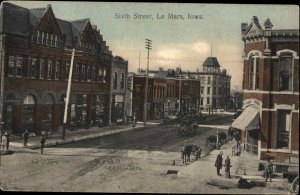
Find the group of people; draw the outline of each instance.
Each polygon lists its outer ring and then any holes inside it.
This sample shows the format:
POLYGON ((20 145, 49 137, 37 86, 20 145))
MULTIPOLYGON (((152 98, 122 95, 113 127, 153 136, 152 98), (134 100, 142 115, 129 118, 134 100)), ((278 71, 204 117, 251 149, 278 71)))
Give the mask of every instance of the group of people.
POLYGON ((224 165, 225 169, 226 178, 227 176, 229 179, 230 175, 230 170, 231 164, 229 156, 227 154, 227 158, 225 159, 225 163, 223 166, 223 156, 222 158, 223 153, 221 150, 220 152, 217 156, 215 163, 215 167, 217 168, 217 175, 220 176, 221 176, 221 175, 220 171, 224 165))
MULTIPOLYGON (((217 175, 220 176, 221 176, 220 171, 224 165, 225 169, 225 173, 226 177, 230 178, 230 169, 232 165, 231 165, 229 156, 227 154, 227 158, 225 159, 225 163, 223 166, 223 156, 222 158, 223 153, 221 150, 220 152, 217 156, 215 163, 215 166, 217 170, 217 175)), ((270 182, 272 182, 273 166, 272 162, 268 159, 265 165, 265 182, 269 181, 268 180, 269 178, 270 182)))

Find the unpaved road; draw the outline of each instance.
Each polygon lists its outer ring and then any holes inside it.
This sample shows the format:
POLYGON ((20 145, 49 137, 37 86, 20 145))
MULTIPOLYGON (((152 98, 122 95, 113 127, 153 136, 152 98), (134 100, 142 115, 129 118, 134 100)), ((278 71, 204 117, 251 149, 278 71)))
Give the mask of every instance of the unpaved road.
POLYGON ((211 177, 216 177, 214 167, 205 163, 205 156, 203 159, 203 166, 207 166, 207 172, 197 177, 191 176, 179 176, 175 174, 166 174, 166 170, 173 170, 180 171, 188 167, 188 165, 183 165, 180 156, 179 150, 185 142, 199 144, 203 146, 205 138, 210 135, 215 134, 216 129, 206 128, 200 128, 196 136, 190 137, 177 137, 177 128, 171 125, 169 126, 162 126, 150 127, 143 130, 129 132, 106 136, 90 140, 63 145, 52 148, 45 148, 45 155, 40 155, 38 150, 34 151, 21 152, 10 155, 1 156, 1 188, 4 190, 15 191, 38 191, 91 192, 127 192, 158 193, 209 193, 230 194, 251 193, 255 194, 268 193, 282 193, 282 191, 273 191, 263 188, 254 188, 247 190, 233 188, 225 190, 214 186, 210 186, 205 183, 211 177), (171 164, 175 161, 175 165, 171 164))

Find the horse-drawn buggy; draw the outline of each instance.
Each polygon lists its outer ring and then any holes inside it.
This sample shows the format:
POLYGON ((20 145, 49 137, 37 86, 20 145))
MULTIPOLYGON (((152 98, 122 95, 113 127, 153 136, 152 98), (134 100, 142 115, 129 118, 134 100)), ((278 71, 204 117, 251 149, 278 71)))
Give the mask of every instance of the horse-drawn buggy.
POLYGON ((202 148, 195 144, 188 144, 184 146, 181 152, 181 159, 183 160, 183 164, 186 164, 186 162, 190 162, 191 161, 190 156, 191 158, 191 155, 195 157, 195 160, 198 160, 200 158, 201 154, 202 148))

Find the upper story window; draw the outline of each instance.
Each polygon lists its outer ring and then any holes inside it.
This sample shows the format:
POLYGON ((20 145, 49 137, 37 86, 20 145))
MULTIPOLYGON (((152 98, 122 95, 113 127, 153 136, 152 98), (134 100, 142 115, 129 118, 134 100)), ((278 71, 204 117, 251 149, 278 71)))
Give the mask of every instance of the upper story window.
POLYGON ((46 33, 46 45, 50 45, 50 34, 48 33, 46 33))
POLYGON ((117 89, 117 84, 118 76, 116 71, 114 74, 113 87, 113 89, 117 89))
POLYGON ((216 95, 216 87, 213 87, 213 95, 216 95))
POLYGON ((207 88, 207 95, 211 94, 210 93, 210 89, 212 88, 208 87, 207 88))
POLYGON ((75 68, 75 80, 79 80, 79 63, 76 63, 75 68))
POLYGON ((70 62, 65 62, 65 80, 68 80, 69 79, 70 67, 70 62))
POLYGON ((11 76, 21 77, 22 75, 22 66, 23 58, 19 56, 9 56, 8 69, 8 75, 11 76))
POLYGON ((47 77, 50 81, 51 80, 53 75, 53 61, 52 60, 48 60, 47 76, 47 77))
POLYGON ((99 69, 98 74, 98 82, 103 82, 103 71, 100 67, 99 69))
POLYGON ((211 84, 211 77, 207 77, 208 81, 207 79, 207 84, 211 84))
POLYGON ((122 73, 121 76, 120 80, 121 78, 120 83, 120 89, 123 89, 124 87, 125 80, 124 73, 122 73))
POLYGON ((41 58, 40 60, 39 71, 39 77, 40 79, 44 79, 45 69, 45 59, 41 58))
POLYGON ((56 61, 54 73, 55 80, 58 80, 59 79, 59 75, 60 63, 59 61, 56 61))
POLYGON ((86 74, 85 76, 86 70, 85 64, 84 66, 82 63, 81 70, 81 81, 85 81, 86 79, 86 74))
POLYGON ((255 90, 259 88, 259 56, 253 55, 255 56, 251 56, 250 60, 249 69, 249 86, 248 84, 249 90, 255 90))
POLYGON ((55 47, 58 47, 58 37, 59 36, 55 35, 55 47))
POLYGON ((36 78, 36 74, 37 62, 37 58, 32 58, 31 63, 30 72, 29 73, 31 78, 36 78))
POLYGON ((42 41, 42 36, 40 31, 38 29, 37 34, 37 42, 39 45, 42 41))
POLYGON ((91 80, 92 77, 91 73, 91 69, 89 65, 87 65, 87 79, 90 80, 91 80))
POLYGON ((46 44, 46 37, 44 32, 42 32, 42 44, 46 44))
POLYGON ((282 91, 291 91, 292 89, 292 80, 293 76, 292 73, 293 61, 293 57, 290 55, 281 55, 279 59, 279 90, 282 91))
POLYGON ((107 77, 107 72, 105 67, 103 70, 103 82, 105 83, 107 78, 106 75, 107 77))
POLYGON ((200 93, 203 94, 204 92, 204 87, 200 87, 200 93))

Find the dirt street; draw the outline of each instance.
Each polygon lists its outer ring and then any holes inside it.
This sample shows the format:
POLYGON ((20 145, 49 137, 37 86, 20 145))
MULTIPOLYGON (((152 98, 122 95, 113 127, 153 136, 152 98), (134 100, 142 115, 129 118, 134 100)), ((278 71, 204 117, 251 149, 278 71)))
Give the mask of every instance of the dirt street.
MULTIPOLYGON (((220 189, 215 186, 210 186, 206 184, 207 180, 210 176, 205 173, 203 177, 187 176, 180 176, 176 174, 190 165, 183 165, 180 156, 180 150, 184 143, 194 143, 204 146, 206 136, 215 134, 217 129, 205 128, 200 128, 195 136, 189 137, 177 137, 177 128, 173 125, 168 126, 162 126, 150 127, 142 130, 123 133, 101 137, 91 140, 82 141, 50 148, 45 148, 44 155, 39 155, 39 150, 20 152, 9 155, 5 155, 1 157, 1 188, 4 190, 15 191, 46 191, 87 192, 132 192, 155 193, 245 193, 278 193, 278 192, 263 188, 253 188, 250 190, 245 190, 236 188, 226 189, 220 189), (173 171, 173 174, 166 174, 168 170, 173 171), (174 161, 176 165, 172 165, 174 161)), ((205 167, 205 157, 202 160, 205 167)))

